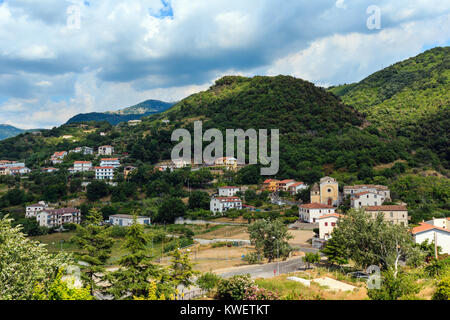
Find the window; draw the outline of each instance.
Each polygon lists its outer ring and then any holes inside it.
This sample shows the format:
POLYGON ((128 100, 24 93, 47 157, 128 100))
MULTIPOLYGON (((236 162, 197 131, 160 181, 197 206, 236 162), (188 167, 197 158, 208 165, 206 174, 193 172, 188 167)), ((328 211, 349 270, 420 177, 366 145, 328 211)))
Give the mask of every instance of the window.
POLYGON ((331 193, 332 191, 332 189, 330 187, 328 190, 328 193, 331 193))
POLYGON ((332 227, 336 226, 336 224, 337 223, 333 222, 331 224, 332 227))
POLYGON ((325 226, 328 226, 328 222, 325 222, 325 226))

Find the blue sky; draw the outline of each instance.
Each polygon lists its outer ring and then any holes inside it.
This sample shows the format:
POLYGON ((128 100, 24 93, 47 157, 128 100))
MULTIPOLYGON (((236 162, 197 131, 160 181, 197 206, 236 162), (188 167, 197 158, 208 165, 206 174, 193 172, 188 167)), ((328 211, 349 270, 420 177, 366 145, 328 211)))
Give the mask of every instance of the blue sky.
POLYGON ((230 0, 0 0, 0 122, 24 128, 49 127, 62 124, 75 114, 96 111, 116 110, 149 99, 175 101, 207 88, 219 77, 230 74, 237 74, 247 76, 288 74, 325 86, 358 81, 380 69, 436 46, 450 45, 450 0, 287 0, 283 1, 267 0, 250 1, 230 0), (367 10, 374 5, 380 10, 381 29, 369 29, 366 24, 371 15, 367 10))

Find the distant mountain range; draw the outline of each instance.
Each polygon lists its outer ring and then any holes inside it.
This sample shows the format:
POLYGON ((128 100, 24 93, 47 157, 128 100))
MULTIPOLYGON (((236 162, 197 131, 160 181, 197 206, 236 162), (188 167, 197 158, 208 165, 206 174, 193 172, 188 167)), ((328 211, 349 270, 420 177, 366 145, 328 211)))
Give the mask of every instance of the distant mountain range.
POLYGON ((170 103, 157 100, 147 100, 132 107, 130 107, 116 111, 110 111, 102 113, 95 112, 91 113, 79 114, 75 116, 68 120, 66 124, 91 121, 106 121, 113 125, 116 125, 122 122, 126 122, 132 120, 138 120, 146 116, 163 112, 171 107, 176 103, 170 103))
POLYGON ((0 124, 0 140, 3 140, 12 137, 14 137, 26 131, 27 130, 20 129, 10 125, 4 124, 0 124))

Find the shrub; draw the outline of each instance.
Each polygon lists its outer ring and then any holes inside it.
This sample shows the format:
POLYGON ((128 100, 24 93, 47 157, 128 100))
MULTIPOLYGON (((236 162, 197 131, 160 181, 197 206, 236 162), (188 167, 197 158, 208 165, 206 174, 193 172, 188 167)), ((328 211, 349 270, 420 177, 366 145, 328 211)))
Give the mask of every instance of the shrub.
POLYGON ((210 272, 208 272, 203 274, 197 279, 196 283, 198 287, 204 290, 210 291, 214 289, 218 284, 221 279, 220 276, 216 275, 217 274, 210 272))
POLYGON ((251 279, 249 274, 245 275, 236 275, 228 279, 221 279, 217 287, 217 298, 220 300, 233 300, 237 301, 239 300, 243 300, 248 289, 255 285, 251 279))
POLYGON ((448 276, 446 277, 438 283, 436 291, 433 295, 432 299, 435 300, 450 300, 450 276, 448 276))
POLYGON ((255 285, 256 286, 252 286, 245 292, 243 301, 244 300, 256 301, 261 300, 279 300, 279 297, 277 293, 273 291, 267 289, 261 288, 255 285))
POLYGON ((114 238, 124 238, 126 235, 128 231, 128 227, 114 226, 112 226, 109 230, 110 236, 114 238))
POLYGON ((249 264, 258 264, 262 262, 262 258, 261 255, 256 252, 252 252, 244 256, 243 260, 247 262, 249 264))

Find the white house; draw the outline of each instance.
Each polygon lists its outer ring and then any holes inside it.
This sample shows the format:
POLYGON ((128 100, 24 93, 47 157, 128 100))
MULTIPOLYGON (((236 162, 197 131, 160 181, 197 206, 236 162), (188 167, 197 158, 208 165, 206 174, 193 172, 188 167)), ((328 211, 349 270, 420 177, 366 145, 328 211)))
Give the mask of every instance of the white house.
POLYGON ((351 207, 357 209, 364 207, 374 206, 378 206, 383 204, 385 200, 385 197, 375 192, 369 191, 365 191, 360 193, 352 194, 351 197, 351 207))
POLYGON ((82 147, 78 147, 70 151, 70 152, 75 153, 82 153, 84 155, 92 155, 93 153, 93 148, 87 147, 88 146, 84 146, 82 147))
POLYGON ((319 203, 311 203, 309 204, 304 204, 299 207, 299 217, 302 221, 310 223, 317 223, 320 217, 327 214, 334 214, 336 209, 335 207, 319 203))
POLYGON ((184 168, 192 164, 190 163, 192 162, 188 161, 185 160, 181 158, 179 159, 174 159, 172 160, 172 164, 174 168, 179 169, 184 168))
POLYGON ((11 175, 24 175, 29 173, 32 171, 28 168, 26 167, 11 167, 6 170, 10 172, 8 173, 11 175))
POLYGON ((27 218, 36 217, 37 214, 42 211, 46 209, 48 209, 48 205, 46 202, 42 201, 38 202, 38 203, 26 206, 26 212, 25 217, 27 218))
POLYGON ((308 189, 308 186, 302 182, 296 182, 292 184, 291 183, 288 187, 288 190, 291 195, 295 195, 299 193, 299 192, 303 190, 308 189))
POLYGON ((62 226, 62 225, 70 223, 79 224, 81 223, 81 213, 79 209, 71 208, 64 208, 60 209, 46 209, 36 214, 36 218, 40 226, 44 227, 53 228, 62 226))
POLYGON ((236 195, 236 193, 240 191, 240 189, 239 187, 231 186, 224 186, 226 187, 221 187, 217 190, 219 190, 219 196, 224 197, 232 197, 236 195))
POLYGON ((42 172, 50 173, 58 171, 59 169, 51 167, 49 168, 44 168, 40 169, 42 170, 42 172))
POLYGON ((67 151, 59 151, 61 152, 56 152, 51 156, 50 161, 54 164, 59 164, 63 163, 63 160, 67 155, 68 154, 67 151))
POLYGON ((120 162, 119 158, 102 158, 100 162, 100 166, 105 167, 112 167, 116 168, 120 167, 120 162))
POLYGON ((73 168, 74 172, 86 172, 92 170, 92 162, 88 161, 76 161, 74 162, 74 166, 73 168))
MULTIPOLYGON (((109 217, 109 223, 113 225, 120 226, 125 226, 123 227, 131 226, 133 223, 133 216, 131 215, 125 215, 119 214, 117 215, 113 215, 109 217)), ((149 217, 139 216, 138 218, 137 216, 137 221, 139 224, 146 225, 150 225, 151 223, 151 218, 149 217)))
POLYGON ((112 167, 103 167, 99 166, 101 167, 95 167, 95 178, 99 180, 112 180, 114 177, 114 170, 115 168, 111 166, 112 167))
POLYGON ((334 229, 337 225, 338 220, 342 217, 344 216, 340 214, 332 213, 334 214, 329 214, 321 216, 318 221, 319 223, 319 238, 325 240, 329 240, 334 229))
MULTIPOLYGON (((379 185, 356 185, 352 186, 344 186, 344 197, 347 196, 364 192, 370 192, 378 194, 379 196, 383 196, 387 201, 391 201, 390 195, 390 191, 388 187, 387 186, 379 185)), ((379 204, 380 205, 383 203, 379 204)))
POLYGON ((242 201, 240 198, 236 197, 213 197, 210 202, 210 210, 214 213, 223 213, 231 209, 242 210, 242 201))
POLYGON ((435 242, 438 246, 442 248, 442 253, 450 254, 450 230, 442 228, 423 222, 419 226, 412 229, 412 234, 414 238, 415 242, 419 244, 424 242, 426 239, 430 243, 435 242))
POLYGON ((450 218, 432 218, 434 219, 425 222, 425 223, 438 227, 448 230, 450 230, 450 218))
POLYGON ((98 154, 101 155, 113 155, 114 153, 114 147, 113 147, 109 145, 104 145, 106 146, 100 146, 98 149, 98 154))

